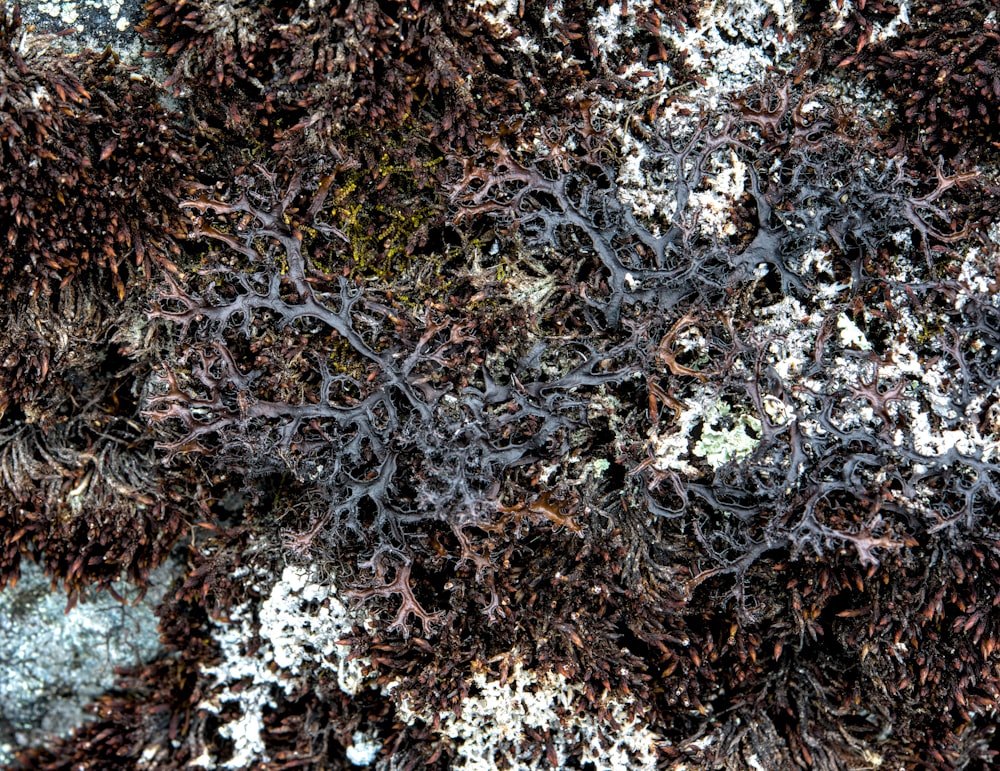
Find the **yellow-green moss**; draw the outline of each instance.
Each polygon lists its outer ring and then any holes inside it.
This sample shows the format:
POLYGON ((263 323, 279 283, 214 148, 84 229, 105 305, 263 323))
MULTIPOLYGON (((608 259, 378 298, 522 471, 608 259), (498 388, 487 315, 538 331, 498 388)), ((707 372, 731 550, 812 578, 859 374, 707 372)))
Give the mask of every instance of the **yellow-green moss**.
POLYGON ((916 337, 918 344, 925 345, 941 338, 945 331, 945 323, 943 319, 938 316, 928 316, 921 324, 916 337))
MULTIPOLYGON (((387 154, 383 156, 374 174, 364 169, 351 169, 335 186, 323 215, 348 238, 348 243, 324 254, 313 254, 313 265, 317 270, 331 275, 341 273, 346 266, 353 277, 391 280, 406 272, 411 263, 410 244, 421 228, 428 226, 440 215, 442 205, 421 194, 412 170, 406 166, 391 163, 387 154), (396 192, 391 201, 379 194, 381 188, 396 192)), ((309 243, 315 239, 315 231, 303 227, 303 233, 309 243)), ((436 159, 424 164, 425 169, 437 164, 443 159, 436 159)))

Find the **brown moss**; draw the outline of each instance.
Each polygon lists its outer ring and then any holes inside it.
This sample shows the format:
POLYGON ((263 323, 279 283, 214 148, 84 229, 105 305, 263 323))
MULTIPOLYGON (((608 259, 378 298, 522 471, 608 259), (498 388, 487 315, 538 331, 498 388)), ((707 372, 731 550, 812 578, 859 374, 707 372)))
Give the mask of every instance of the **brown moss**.
POLYGON ((91 266, 105 270, 110 283, 123 298, 126 267, 169 261, 179 221, 172 199, 197 172, 201 157, 172 114, 159 103, 160 90, 148 79, 120 65, 111 50, 65 55, 58 49, 56 40, 21 30, 18 11, 0 2, 0 162, 5 170, 0 183, 0 230, 4 235, 0 270, 8 296, 24 291, 48 292, 91 266))
POLYGON ((1000 147, 996 116, 1000 113, 1000 34, 995 17, 995 3, 978 0, 962 0, 944 5, 928 0, 920 0, 909 11, 909 20, 894 34, 872 43, 875 23, 886 24, 899 14, 897 6, 871 2, 851 8, 842 24, 833 25, 829 12, 806 14, 807 29, 817 16, 823 20, 814 42, 821 57, 847 72, 856 72, 887 94, 898 106, 898 121, 894 129, 901 137, 901 144, 895 151, 926 156, 930 164, 940 154, 966 164, 1000 147))
POLYGON ((207 515, 197 500, 202 495, 183 471, 167 471, 156 464, 151 436, 138 421, 136 395, 148 370, 149 349, 133 349, 124 330, 135 324, 136 303, 120 306, 102 293, 94 276, 78 276, 72 283, 51 294, 2 302, 10 326, 0 337, 0 351, 8 364, 0 372, 0 462, 3 484, 0 500, 0 583, 17 578, 20 559, 27 556, 39 562, 50 576, 66 585, 72 602, 86 585, 109 586, 123 575, 140 585, 165 558, 183 530, 196 517, 207 515))
POLYGON ((622 76, 628 65, 676 57, 665 49, 659 34, 660 26, 682 26, 690 12, 689 3, 657 2, 640 13, 639 30, 618 60, 610 61, 589 28, 595 7, 589 2, 566 2, 555 15, 548 3, 527 2, 501 23, 467 4, 413 1, 327 0, 318 3, 278 0, 252 6, 228 2, 153 0, 146 5, 145 35, 172 61, 173 73, 167 84, 191 89, 206 113, 245 132, 260 129, 263 142, 277 140, 283 150, 293 150, 303 139, 316 150, 342 149, 344 138, 354 132, 379 140, 411 125, 440 149, 478 146, 503 123, 514 126, 526 136, 551 125, 589 93, 610 93, 629 88, 622 76), (212 92, 238 90, 242 97, 225 100, 229 112, 210 103, 212 92))

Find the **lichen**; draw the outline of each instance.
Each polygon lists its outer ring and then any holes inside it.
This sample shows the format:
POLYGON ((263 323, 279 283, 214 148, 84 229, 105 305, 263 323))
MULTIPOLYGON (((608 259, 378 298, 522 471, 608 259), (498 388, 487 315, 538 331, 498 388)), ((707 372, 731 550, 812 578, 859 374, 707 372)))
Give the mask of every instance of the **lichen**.
POLYGON ((419 721, 435 725, 435 734, 452 740, 455 756, 452 768, 468 771, 488 771, 502 766, 520 771, 562 767, 571 756, 596 771, 652 770, 656 768, 656 744, 663 739, 643 724, 641 716, 631 717, 628 704, 609 697, 603 698, 596 713, 591 705, 581 710, 586 698, 580 689, 559 674, 533 672, 519 661, 517 651, 505 654, 514 661, 506 677, 499 680, 480 672, 471 679, 476 694, 465 697, 455 710, 433 715, 409 711, 404 702, 398 716, 408 723, 419 721), (535 741, 530 736, 544 735, 548 748, 543 756, 534 751, 535 741))
POLYGON ((378 771, 491 767, 720 768, 905 766, 917 756, 944 769, 989 764, 995 739, 1000 623, 990 603, 1000 590, 1000 303, 996 270, 997 154, 986 122, 996 15, 980 0, 936 10, 932 3, 638 2, 225 1, 151 0, 142 29, 167 68, 179 115, 163 113, 159 85, 124 72, 110 54, 69 56, 23 37, 5 15, 3 66, 17 171, 50 174, 72 151, 82 159, 73 197, 43 185, 30 193, 55 219, 8 195, 17 251, 8 255, 7 335, 0 339, 0 473, 3 477, 0 577, 11 582, 29 559, 77 595, 126 575, 140 586, 175 547, 186 567, 161 604, 163 656, 128 672, 75 737, 23 753, 26 768, 374 766, 378 771), (25 120, 44 141, 13 136, 25 120))
POLYGON ((711 406, 703 415, 700 438, 694 445, 691 451, 694 455, 701 457, 714 469, 732 461, 740 461, 752 453, 759 443, 761 424, 760 420, 750 414, 742 414, 730 418, 731 409, 728 403, 720 401, 711 406))
POLYGON ((335 584, 320 582, 315 570, 287 565, 265 599, 258 605, 247 604, 232 608, 227 619, 214 622, 213 636, 220 649, 220 662, 203 668, 207 681, 205 694, 198 706, 199 710, 230 715, 219 726, 219 733, 234 744, 229 758, 217 757, 206 751, 191 764, 197 767, 241 769, 269 761, 263 737, 263 710, 276 708, 278 693, 289 697, 311 678, 332 675, 343 694, 356 697, 360 689, 373 685, 364 675, 365 661, 349 657, 349 649, 342 641, 351 634, 356 619, 340 599, 335 584))

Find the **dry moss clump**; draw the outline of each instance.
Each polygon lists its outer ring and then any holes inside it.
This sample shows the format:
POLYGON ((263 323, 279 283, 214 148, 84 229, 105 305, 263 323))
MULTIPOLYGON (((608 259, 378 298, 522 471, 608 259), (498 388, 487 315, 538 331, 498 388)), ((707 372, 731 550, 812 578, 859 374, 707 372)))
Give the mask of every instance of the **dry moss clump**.
POLYGON ((125 296, 125 266, 168 260, 180 222, 173 202, 185 183, 197 175, 204 160, 174 116, 158 102, 162 91, 149 79, 119 64, 114 52, 64 54, 53 36, 35 36, 21 28, 19 12, 0 2, 0 163, 5 171, 0 181, 0 230, 3 234, 0 273, 4 278, 4 294, 11 297, 25 291, 47 292, 91 267, 105 269, 120 298, 125 296))

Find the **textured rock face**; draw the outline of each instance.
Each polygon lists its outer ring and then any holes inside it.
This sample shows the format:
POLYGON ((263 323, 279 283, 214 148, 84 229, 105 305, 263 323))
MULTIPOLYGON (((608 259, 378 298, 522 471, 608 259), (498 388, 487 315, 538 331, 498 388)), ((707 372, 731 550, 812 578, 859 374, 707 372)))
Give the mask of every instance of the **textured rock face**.
MULTIPOLYGON (((161 570, 154 582, 157 588, 139 602, 124 604, 107 594, 90 598, 68 611, 66 594, 51 589, 50 582, 36 566, 26 567, 17 585, 0 592, 0 661, 3 667, 0 694, 0 762, 10 763, 14 752, 65 737, 86 720, 85 706, 115 685, 117 668, 134 667, 161 653, 155 611, 171 578, 171 570, 161 570)), ((129 588, 119 586, 128 597, 129 588)))
MULTIPOLYGON (((996 108, 1000 90, 995 3, 716 2, 568 0, 548 2, 221 2, 153 0, 142 7, 57 3, 3 9, 0 48, 0 232, 6 333, 0 334, 0 576, 9 608, 27 586, 47 633, 62 634, 50 607, 126 583, 158 607, 160 648, 146 647, 119 682, 75 680, 56 659, 40 665, 46 693, 73 691, 57 727, 11 678, 10 749, 69 728, 88 699, 93 718, 73 735, 20 753, 22 767, 492 769, 990 768, 997 756, 1000 636, 1000 298, 996 108), (156 54, 145 74, 116 60, 100 43, 156 54), (154 570, 172 555, 182 567, 168 578, 154 570), (41 32, 79 25, 62 44, 41 32)), ((27 636, 15 630, 5 659, 21 674, 27 636)), ((64 652, 87 649, 81 620, 64 652)))
POLYGON ((135 0, 75 0, 44 2, 30 1, 20 3, 25 24, 30 25, 39 33, 62 34, 61 45, 72 50, 88 48, 99 52, 109 45, 126 63, 140 64, 142 44, 135 28, 143 18, 142 3, 135 0))

